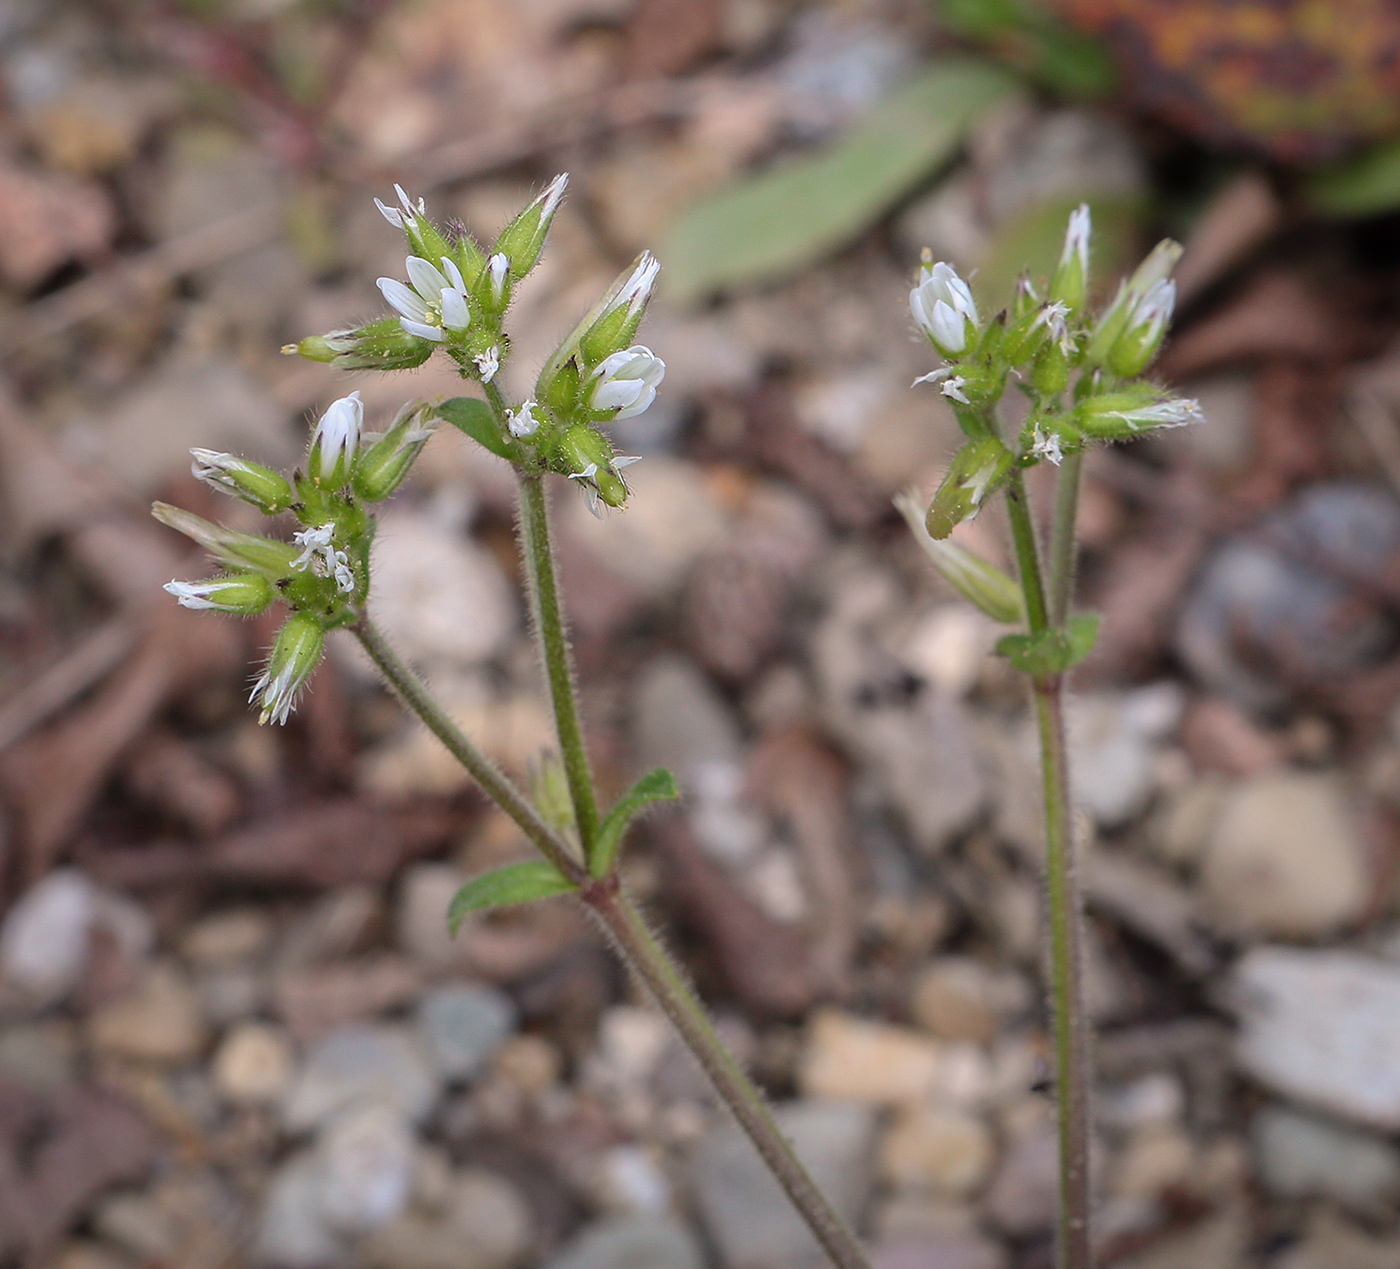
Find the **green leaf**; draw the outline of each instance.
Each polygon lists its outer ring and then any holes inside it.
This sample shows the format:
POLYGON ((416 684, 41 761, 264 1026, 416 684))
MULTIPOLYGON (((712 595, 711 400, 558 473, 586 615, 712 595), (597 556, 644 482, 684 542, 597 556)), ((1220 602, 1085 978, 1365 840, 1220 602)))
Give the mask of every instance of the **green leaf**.
POLYGON ((1400 206, 1400 139, 1380 144, 1354 159, 1318 170, 1310 176, 1307 187, 1313 205, 1324 214, 1340 217, 1363 217, 1391 211, 1400 206))
POLYGON ((466 915, 477 910, 513 905, 575 891, 575 885, 561 875, 550 862, 539 860, 505 866, 477 876, 460 889, 451 902, 448 912, 449 929, 455 934, 466 915))
POLYGON ((743 286, 789 274, 847 244, 952 156, 972 122, 1011 92, 1015 81, 1005 72, 978 60, 956 59, 937 64, 900 89, 828 149, 814 156, 791 159, 689 208, 673 228, 660 254, 665 263, 667 288, 672 296, 689 301, 721 288, 743 286))
POLYGON ((681 795, 673 775, 667 770, 658 768, 641 777, 614 807, 603 822, 590 865, 590 871, 595 878, 605 877, 612 867, 626 829, 631 821, 642 808, 652 803, 677 799, 681 795))
POLYGON ((511 440, 503 434, 489 405, 483 400, 467 397, 460 397, 447 400, 438 405, 436 412, 442 418, 482 445, 492 453, 509 460, 514 459, 514 446, 511 440))
POLYGON ((1063 629, 1050 629, 1037 635, 1017 634, 1004 636, 996 645, 996 652, 1007 657, 1014 668, 1033 677, 1061 674, 1080 662, 1091 652, 1096 641, 1100 620, 1098 614, 1079 614, 1070 618, 1063 629))
POLYGON ((1118 74, 1104 43, 1065 24, 1035 0, 943 0, 938 10, 944 23, 956 33, 983 44, 1005 62, 1057 92, 1072 98, 1090 98, 1105 95, 1115 87, 1118 74))

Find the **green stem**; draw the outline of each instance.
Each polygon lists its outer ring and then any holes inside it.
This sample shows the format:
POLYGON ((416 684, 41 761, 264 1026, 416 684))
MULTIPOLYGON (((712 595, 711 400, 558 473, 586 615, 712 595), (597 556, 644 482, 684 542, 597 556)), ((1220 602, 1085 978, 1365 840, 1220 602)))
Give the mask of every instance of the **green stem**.
POLYGON ((590 901, 664 1012, 683 1037, 769 1167, 838 1269, 867 1269, 867 1260, 853 1235, 787 1143, 760 1093, 727 1051, 693 994, 634 906, 617 887, 600 884, 590 901))
MULTIPOLYGON (((1048 922, 1050 945, 1050 999, 1056 1057, 1060 1192, 1056 1263, 1060 1269, 1091 1269, 1090 1226, 1087 1021, 1084 1006, 1080 958, 1081 905, 1078 891, 1062 701, 1063 675, 1051 674, 1034 678, 1033 691, 1040 740, 1046 825, 1046 865, 1048 922)), ((1030 630, 1034 634, 1050 629, 1038 546, 1023 479, 1018 471, 1008 485, 1008 509, 1030 630)), ((1072 533, 1066 556, 1072 560, 1072 533)))
POLYGON ((1065 457, 1059 471, 1049 559, 1050 583, 1049 607, 1051 624, 1062 627, 1067 619, 1073 589, 1076 565, 1076 521, 1083 456, 1081 451, 1065 457))
POLYGON ((521 540, 534 619, 539 636, 564 766, 585 858, 592 862, 599 834, 600 818, 579 715, 570 655, 550 537, 546 491, 542 475, 521 473, 518 477, 520 498, 521 540))
POLYGON ((438 705, 419 676, 401 659, 366 614, 352 628, 363 647, 410 711, 419 717, 469 773, 491 799, 499 805, 564 876, 581 886, 589 880, 587 871, 506 775, 465 735, 447 713, 438 705))

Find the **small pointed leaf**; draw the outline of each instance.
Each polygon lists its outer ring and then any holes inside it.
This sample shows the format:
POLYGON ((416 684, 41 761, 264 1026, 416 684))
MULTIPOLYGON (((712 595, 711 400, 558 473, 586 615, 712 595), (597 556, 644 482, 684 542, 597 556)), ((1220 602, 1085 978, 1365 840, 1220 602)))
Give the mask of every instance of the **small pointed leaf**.
POLYGON ((548 861, 536 860, 502 867, 477 876, 460 889, 451 902, 448 913, 449 928, 454 935, 464 918, 471 912, 483 909, 515 905, 542 898, 573 892, 577 888, 548 861))
POLYGON ((437 414, 445 420, 498 456, 511 460, 514 456, 514 447, 510 439, 503 434, 489 405, 480 399, 468 397, 459 397, 446 400, 437 406, 437 414))
POLYGON ((996 646, 997 653, 1007 657, 1013 667, 1033 677, 1060 674, 1082 661, 1092 650, 1097 637, 1099 618, 1097 614, 1079 614, 1070 618, 1064 628, 1044 631, 1037 635, 1017 634, 1004 636, 996 646))
POLYGON ((599 878, 606 876, 611 869, 626 829, 633 818, 644 806, 657 802, 677 799, 681 794, 673 776, 668 770, 658 768, 641 777, 611 811, 602 825, 590 865, 592 876, 599 878))

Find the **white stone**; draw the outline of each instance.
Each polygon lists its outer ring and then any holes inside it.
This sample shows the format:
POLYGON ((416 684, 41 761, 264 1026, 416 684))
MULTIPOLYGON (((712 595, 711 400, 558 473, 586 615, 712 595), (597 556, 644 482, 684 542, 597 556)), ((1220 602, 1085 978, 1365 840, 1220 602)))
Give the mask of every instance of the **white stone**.
POLYGON ((22 895, 11 907, 0 927, 0 970, 8 981, 26 993, 43 1000, 57 999, 75 987, 87 963, 90 934, 97 910, 96 889, 86 875, 75 869, 65 868, 51 872, 22 895))
POLYGON ((1374 1135, 1280 1106, 1271 1106, 1258 1113, 1252 1126, 1258 1173, 1267 1191, 1280 1198, 1293 1201, 1322 1195, 1363 1213, 1385 1210, 1400 1194, 1400 1154, 1392 1143, 1374 1135))
POLYGON ((417 1121, 425 1116, 440 1092, 438 1080, 409 1034, 397 1027, 360 1025, 343 1027, 327 1035, 312 1049, 282 1104, 283 1121, 289 1130, 300 1131, 325 1123, 342 1109, 361 1103, 382 1103, 417 1121))
POLYGON ((389 1222, 403 1210, 413 1181, 416 1143, 412 1127, 401 1111, 382 1103, 357 1106, 336 1117, 323 1131, 316 1148, 318 1167, 317 1208, 329 1228, 358 1234, 389 1222))
POLYGON ((1360 919, 1372 897, 1365 845, 1342 790, 1331 776, 1279 772, 1245 782, 1228 793, 1208 841, 1202 869, 1203 888, 1208 907, 1221 930, 1234 935, 1260 937, 1313 937, 1329 934, 1360 919))
POLYGON ((879 1164, 882 1177, 896 1188, 924 1191, 955 1197, 970 1195, 985 1181, 996 1154, 991 1133, 981 1118, 965 1112, 926 1105, 902 1109, 886 1132, 879 1149, 879 1164))
POLYGON ((228 1100, 237 1104, 270 1104, 284 1095, 292 1080, 295 1058, 290 1041, 282 1028, 261 1022, 246 1022, 232 1029, 222 1042, 214 1057, 212 1075, 216 1089, 228 1100))
POLYGON ((1249 951, 1234 968, 1229 995, 1242 1021, 1237 1058, 1248 1074, 1281 1093, 1315 1105, 1351 1120, 1387 1131, 1400 1131, 1400 978, 1400 965, 1344 951, 1315 951, 1269 946, 1249 951))

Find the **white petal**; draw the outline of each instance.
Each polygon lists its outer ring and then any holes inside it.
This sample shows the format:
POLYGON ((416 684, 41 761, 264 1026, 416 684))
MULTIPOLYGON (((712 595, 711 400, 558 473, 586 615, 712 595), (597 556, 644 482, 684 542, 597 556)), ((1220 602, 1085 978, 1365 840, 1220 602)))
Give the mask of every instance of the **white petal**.
POLYGON ((437 302, 441 294, 449 285, 445 276, 428 260, 415 256, 411 256, 406 258, 406 269, 411 285, 425 301, 437 302))
POLYGON ((465 293, 467 288, 459 267, 450 257, 441 257, 441 263, 445 275, 453 287, 465 293))
POLYGON ((401 328, 408 334, 435 342, 444 342, 448 336, 441 328, 416 321, 412 321, 405 317, 400 319, 401 328))
POLYGON ((612 379, 599 384, 591 395, 591 407, 600 411, 631 407, 647 391, 654 398, 655 390, 648 387, 643 381, 635 380, 612 379))
POLYGON ((377 280, 377 284, 386 301, 404 318, 420 323, 425 322, 428 316, 428 310, 422 298, 402 282, 397 279, 382 277, 377 280))
POLYGON ((641 383, 641 392, 633 403, 621 409, 615 417, 615 421, 636 417, 646 411, 655 399, 656 389, 647 383, 641 383))
POLYGON ((402 229, 404 225, 404 218, 402 213, 396 209, 390 207, 376 197, 374 201, 377 208, 387 221, 396 228, 402 229))
POLYGON ((470 315, 464 294, 452 286, 441 292, 441 308, 443 324, 448 330, 463 331, 469 327, 470 315))

